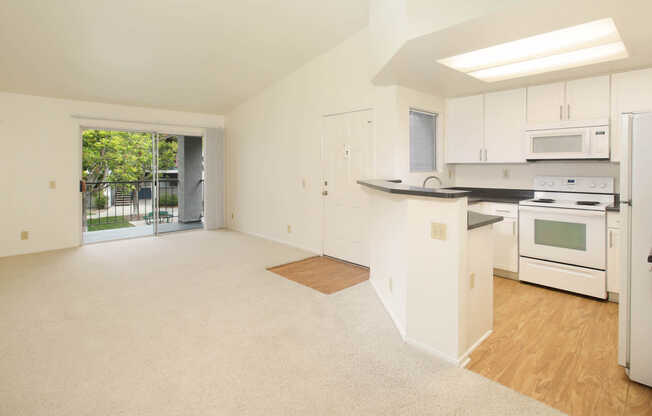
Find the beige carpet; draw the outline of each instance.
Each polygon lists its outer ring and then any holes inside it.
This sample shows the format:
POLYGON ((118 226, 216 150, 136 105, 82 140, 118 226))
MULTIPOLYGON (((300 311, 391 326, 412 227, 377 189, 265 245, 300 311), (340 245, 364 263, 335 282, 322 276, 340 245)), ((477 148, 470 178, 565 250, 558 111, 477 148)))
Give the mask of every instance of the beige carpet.
POLYGON ((264 268, 310 256, 300 250, 233 232, 194 231, 161 237, 107 243, 48 253, 0 259, 0 416, 153 415, 552 415, 558 412, 471 372, 454 367, 404 344, 368 282, 328 296, 268 272, 264 268))

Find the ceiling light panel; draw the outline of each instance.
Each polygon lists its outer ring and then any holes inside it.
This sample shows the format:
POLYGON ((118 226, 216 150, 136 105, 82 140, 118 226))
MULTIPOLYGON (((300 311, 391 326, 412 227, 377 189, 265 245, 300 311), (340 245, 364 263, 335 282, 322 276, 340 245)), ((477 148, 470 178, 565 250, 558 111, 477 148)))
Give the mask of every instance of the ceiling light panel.
POLYGON ((628 56, 625 46, 622 42, 616 42, 605 45, 544 57, 506 65, 489 68, 468 73, 471 76, 487 82, 494 82, 514 78, 538 74, 553 71, 567 69, 625 58, 628 56))
POLYGON ((627 57, 626 49, 612 19, 607 18, 494 46, 442 59, 437 62, 488 82, 492 82, 517 77, 619 59, 627 57))

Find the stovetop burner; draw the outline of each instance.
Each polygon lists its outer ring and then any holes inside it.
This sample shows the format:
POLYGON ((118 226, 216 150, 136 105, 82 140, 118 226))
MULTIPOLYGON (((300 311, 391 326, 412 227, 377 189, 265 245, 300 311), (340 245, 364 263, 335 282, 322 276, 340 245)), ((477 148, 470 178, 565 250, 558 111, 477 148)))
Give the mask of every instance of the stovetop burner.
POLYGON ((598 205, 601 203, 597 201, 577 201, 576 204, 579 205, 593 206, 598 205))
POLYGON ((532 200, 532 202, 541 203, 554 203, 555 201, 554 199, 546 198, 542 198, 538 199, 532 200))

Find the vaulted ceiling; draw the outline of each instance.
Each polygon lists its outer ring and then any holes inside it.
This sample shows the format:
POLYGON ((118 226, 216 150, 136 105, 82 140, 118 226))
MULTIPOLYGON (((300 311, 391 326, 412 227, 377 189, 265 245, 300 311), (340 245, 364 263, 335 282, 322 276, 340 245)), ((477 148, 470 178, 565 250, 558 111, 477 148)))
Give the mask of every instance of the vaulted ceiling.
POLYGON ((3 0, 0 4, 0 90, 46 96, 180 110, 222 114, 307 61, 331 48, 368 24, 368 0, 111 0, 3 0))

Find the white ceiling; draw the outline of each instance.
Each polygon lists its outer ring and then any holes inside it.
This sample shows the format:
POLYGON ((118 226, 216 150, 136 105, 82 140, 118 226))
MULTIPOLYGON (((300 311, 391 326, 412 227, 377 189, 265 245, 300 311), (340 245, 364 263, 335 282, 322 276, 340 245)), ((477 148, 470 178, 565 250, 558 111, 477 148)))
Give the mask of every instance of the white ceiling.
POLYGON ((222 114, 312 58, 331 48, 368 24, 368 0, 108 0, 1 0, 0 5, 0 90, 46 96, 180 110, 222 114))
POLYGON ((418 90, 444 96, 460 96, 556 81, 584 77, 652 66, 652 0, 548 0, 544 1, 530 0, 495 9, 483 16, 407 41, 403 46, 374 78, 374 83, 378 85, 389 85, 398 84, 418 90), (629 58, 621 60, 492 83, 487 83, 437 63, 439 59, 599 19, 612 17, 629 52, 629 58))

